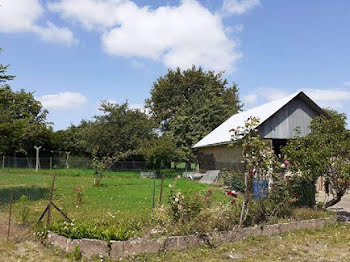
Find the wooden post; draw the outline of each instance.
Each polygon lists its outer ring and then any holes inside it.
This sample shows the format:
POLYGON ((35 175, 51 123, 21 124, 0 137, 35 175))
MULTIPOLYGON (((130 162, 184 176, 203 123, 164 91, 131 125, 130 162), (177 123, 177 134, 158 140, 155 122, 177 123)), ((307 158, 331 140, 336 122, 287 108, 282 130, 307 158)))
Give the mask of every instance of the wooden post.
POLYGON ((40 171, 39 170, 39 151, 41 148, 41 146, 34 146, 34 147, 36 150, 36 172, 40 171))
POLYGON ((51 208, 53 195, 55 180, 55 176, 56 176, 54 173, 53 178, 50 190, 50 194, 48 207, 47 212, 48 212, 47 221, 47 228, 50 224, 51 218, 51 208))
POLYGON ((5 166, 5 155, 3 155, 2 158, 2 167, 4 170, 5 166))
POLYGON ((13 194, 13 190, 11 190, 10 193, 10 200, 9 213, 8 228, 7 237, 7 241, 9 241, 10 231, 11 225, 12 209, 13 194))
POLYGON ((53 160, 51 155, 50 158, 50 171, 52 168, 52 160, 53 160))
POLYGON ((154 176, 153 191, 153 196, 152 200, 153 198, 152 204, 152 208, 156 207, 155 206, 155 195, 156 181, 156 175, 154 176))
POLYGON ((161 184, 160 193, 159 202, 161 205, 162 201, 163 188, 164 178, 164 173, 162 176, 161 184))

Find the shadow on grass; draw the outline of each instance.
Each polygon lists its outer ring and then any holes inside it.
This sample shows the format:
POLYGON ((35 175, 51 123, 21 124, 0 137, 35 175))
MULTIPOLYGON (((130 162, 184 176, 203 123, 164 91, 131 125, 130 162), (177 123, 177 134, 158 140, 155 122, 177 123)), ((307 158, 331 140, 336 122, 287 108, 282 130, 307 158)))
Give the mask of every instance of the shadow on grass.
POLYGON ((22 195, 26 195, 29 201, 33 201, 41 199, 48 199, 49 195, 49 189, 45 187, 35 186, 25 186, 21 187, 3 188, 0 188, 0 205, 8 204, 10 200, 10 195, 11 189, 13 192, 13 200, 14 202, 18 200, 22 195))

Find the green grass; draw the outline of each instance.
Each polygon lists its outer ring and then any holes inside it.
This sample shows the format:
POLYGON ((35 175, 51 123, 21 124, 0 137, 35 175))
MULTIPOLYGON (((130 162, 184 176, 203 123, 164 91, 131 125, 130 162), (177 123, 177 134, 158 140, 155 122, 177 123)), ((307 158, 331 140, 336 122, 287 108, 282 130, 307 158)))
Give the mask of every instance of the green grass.
POLYGON ((223 261, 252 262, 259 261, 259 262, 282 261, 350 261, 350 250, 349 246, 350 240, 350 225, 336 224, 313 230, 301 230, 268 237, 264 236, 251 237, 245 240, 239 242, 224 244, 213 248, 207 247, 191 248, 184 251, 171 251, 158 254, 151 254, 125 259, 125 261, 180 261, 213 261, 223 261))
MULTIPOLYGON (((144 178, 140 178, 140 173, 136 171, 107 172, 100 187, 93 186, 93 170, 73 169, 41 170, 37 173, 31 169, 5 169, 0 171, 0 204, 8 202, 9 192, 10 188, 14 190, 14 200, 17 201, 22 194, 26 194, 30 199, 29 203, 32 222, 39 217, 47 204, 48 192, 52 179, 52 174, 55 173, 56 177, 54 195, 54 202, 67 213, 70 218, 79 221, 85 221, 92 222, 96 220, 108 217, 133 217, 149 219, 152 211, 153 179, 144 178), (83 204, 78 204, 74 187, 84 187, 83 204)), ((163 203, 167 202, 169 191, 169 184, 176 184, 176 189, 181 191, 185 194, 197 193, 207 190, 209 186, 190 181, 186 179, 172 179, 168 178, 164 180, 163 203)), ((227 200, 222 191, 218 188, 214 188, 213 201, 227 200)), ((161 179, 156 179, 156 203, 159 199, 161 179)), ((60 219, 58 212, 53 212, 54 219, 60 219)), ((16 202, 14 208, 16 211, 16 202)))

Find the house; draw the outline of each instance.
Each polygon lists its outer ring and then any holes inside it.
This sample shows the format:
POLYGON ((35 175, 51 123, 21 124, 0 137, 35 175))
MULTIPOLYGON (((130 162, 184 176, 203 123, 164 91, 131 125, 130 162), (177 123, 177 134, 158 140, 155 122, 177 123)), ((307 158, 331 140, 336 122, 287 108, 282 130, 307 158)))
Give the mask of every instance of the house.
POLYGON ((301 136, 307 135, 310 131, 309 125, 312 119, 317 116, 327 114, 303 92, 300 92, 279 100, 273 101, 249 110, 238 113, 232 116, 193 146, 198 150, 197 156, 200 170, 217 170, 221 169, 240 170, 244 168, 242 161, 241 148, 239 144, 232 144, 231 137, 232 135, 231 130, 240 126, 244 126, 246 120, 250 117, 255 117, 261 121, 257 127, 259 135, 270 142, 272 148, 278 156, 282 147, 286 144, 288 140, 296 136, 298 127, 301 136))

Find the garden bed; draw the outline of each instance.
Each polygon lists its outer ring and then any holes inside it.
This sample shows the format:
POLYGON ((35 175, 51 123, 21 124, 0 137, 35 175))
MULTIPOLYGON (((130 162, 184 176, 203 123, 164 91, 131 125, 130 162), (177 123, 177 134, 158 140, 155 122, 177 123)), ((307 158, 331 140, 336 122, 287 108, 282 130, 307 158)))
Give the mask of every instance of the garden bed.
POLYGON ((85 257, 89 258, 95 256, 100 256, 114 258, 120 258, 132 255, 139 255, 145 253, 156 253, 168 250, 182 250, 190 247, 194 247, 204 245, 209 245, 211 246, 231 242, 239 241, 251 236, 263 235, 267 236, 300 229, 312 229, 324 226, 327 224, 336 222, 337 216, 333 216, 325 218, 297 221, 270 225, 266 225, 244 228, 240 228, 229 231, 225 231, 184 236, 177 236, 155 239, 146 239, 146 238, 124 241, 107 241, 92 239, 71 239, 49 231, 47 238, 47 242, 54 247, 60 249, 65 252, 77 252, 77 250, 85 257))

